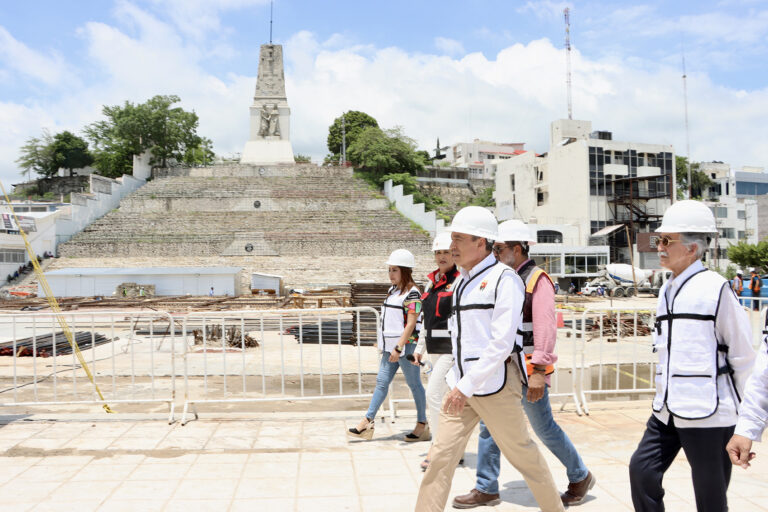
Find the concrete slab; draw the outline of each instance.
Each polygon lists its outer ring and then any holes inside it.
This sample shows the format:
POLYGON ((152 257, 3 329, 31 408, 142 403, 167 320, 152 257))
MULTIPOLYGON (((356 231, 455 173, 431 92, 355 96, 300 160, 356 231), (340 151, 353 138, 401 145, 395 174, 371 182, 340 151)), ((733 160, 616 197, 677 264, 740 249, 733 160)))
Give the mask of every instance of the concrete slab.
MULTIPOLYGON (((358 441, 347 438, 344 431, 359 419, 359 413, 331 412, 252 414, 217 414, 215 419, 196 420, 185 426, 164 424, 161 419, 138 415, 113 415, 97 421, 78 414, 0 417, 0 459, 0 510, 130 510, 165 511, 186 510, 355 511, 412 511, 422 474, 418 467, 428 448, 428 443, 405 443, 401 439, 413 426, 415 418, 406 410, 393 422, 378 420, 373 441, 358 441), (107 432, 113 441, 107 444, 100 440, 107 432), (30 438, 45 441, 30 444, 30 438)), ((595 402, 590 417, 556 411, 555 417, 577 446, 585 461, 598 482, 580 511, 632 510, 628 479, 628 462, 650 413, 649 400, 629 402, 595 402)), ((748 471, 735 467, 728 497, 732 509, 745 512, 768 510, 768 450, 756 443, 757 457, 748 471)), ((503 460, 500 479, 502 503, 492 510, 500 512, 536 509, 536 504, 521 477, 508 462, 503 460)), ((682 455, 677 458, 666 475, 667 510, 695 509, 689 466, 682 455)), ((477 438, 475 433, 466 449, 465 464, 454 473, 451 496, 467 492, 474 485, 477 438)), ((563 467, 546 449, 542 450, 560 490, 568 484, 563 467)))

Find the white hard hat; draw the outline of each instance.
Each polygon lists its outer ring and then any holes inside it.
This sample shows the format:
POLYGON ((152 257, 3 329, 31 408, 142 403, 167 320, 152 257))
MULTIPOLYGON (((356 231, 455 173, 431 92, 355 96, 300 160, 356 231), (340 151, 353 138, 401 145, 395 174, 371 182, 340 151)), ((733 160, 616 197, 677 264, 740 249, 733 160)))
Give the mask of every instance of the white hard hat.
POLYGON ((743 271, 741 270, 737 270, 736 273, 738 275, 742 275, 743 273, 743 271))
POLYGON ((388 265, 406 267, 411 268, 415 267, 415 259, 413 254, 409 251, 405 249, 397 249, 391 253, 386 263, 388 265))
POLYGON ((432 251, 449 250, 452 242, 450 232, 444 231, 436 235, 433 242, 432 251))
POLYGON ((511 242, 526 242, 530 245, 536 244, 536 239, 531 235, 530 228, 520 220, 514 219, 505 221, 499 224, 498 229, 498 241, 511 242))
POLYGON ((700 201, 690 200, 683 200, 675 203, 668 208, 665 213, 662 220, 662 224, 656 231, 660 233, 716 233, 717 229, 712 211, 700 201))
POLYGON ((454 217, 450 226, 445 229, 449 232, 453 232, 466 234, 481 237, 494 242, 498 237, 498 224, 496 218, 490 211, 485 208, 477 206, 467 206, 458 211, 454 217))

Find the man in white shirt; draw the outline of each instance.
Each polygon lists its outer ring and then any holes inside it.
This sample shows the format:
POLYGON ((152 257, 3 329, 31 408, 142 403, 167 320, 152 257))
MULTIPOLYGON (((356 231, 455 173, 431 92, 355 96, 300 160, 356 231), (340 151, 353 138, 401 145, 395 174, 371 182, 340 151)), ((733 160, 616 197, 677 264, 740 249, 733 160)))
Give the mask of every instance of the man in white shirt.
POLYGON ((522 385, 526 380, 522 355, 522 337, 518 333, 522 318, 524 288, 522 279, 509 267, 497 261, 490 250, 499 230, 495 217, 486 209, 474 206, 464 208, 456 214, 449 230, 452 234, 451 250, 461 275, 454 281, 453 312, 449 323, 455 364, 446 379, 451 389, 444 398, 438 433, 432 448, 431 460, 422 480, 415 509, 419 512, 441 512, 445 508, 454 472, 475 426, 482 419, 504 455, 522 475, 541 509, 546 512, 564 510, 560 497, 548 467, 538 448, 529 436, 521 403, 522 385))
POLYGON ((682 447, 690 466, 698 512, 727 510, 726 494, 732 469, 725 447, 734 430, 739 402, 755 356, 751 344, 750 321, 726 280, 703 266, 700 260, 706 252, 710 235, 716 232, 715 220, 710 209, 700 202, 687 200, 674 203, 664 214, 657 247, 662 267, 672 270, 673 277, 660 289, 653 348, 660 358, 656 370, 656 395, 653 402, 653 413, 647 423, 645 433, 630 461, 630 482, 634 507, 637 512, 664 511, 662 478, 682 447))
POLYGON ((726 448, 732 463, 747 469, 750 465, 750 461, 756 456, 751 450, 753 441, 760 441, 763 432, 768 424, 768 312, 764 321, 763 340, 752 374, 747 382, 743 399, 739 411, 739 416, 734 435, 729 442, 726 448))

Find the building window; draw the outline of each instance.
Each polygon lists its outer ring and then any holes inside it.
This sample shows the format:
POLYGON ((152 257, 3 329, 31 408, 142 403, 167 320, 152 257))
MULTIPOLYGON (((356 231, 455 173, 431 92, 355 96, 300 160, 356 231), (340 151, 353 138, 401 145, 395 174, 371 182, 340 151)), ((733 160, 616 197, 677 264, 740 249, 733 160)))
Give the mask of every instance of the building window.
POLYGON ((744 240, 746 235, 745 236, 745 231, 738 231, 738 240, 744 240))
POLYGON ((562 243, 563 239, 563 236, 561 232, 553 230, 541 230, 537 232, 537 243, 562 243))
POLYGON ((734 238, 735 231, 734 228, 719 228, 720 236, 722 238, 727 238, 731 239, 734 238))
POLYGON ((25 250, 9 249, 0 249, 0 263, 25 263, 25 250))
POLYGON ((710 207, 713 213, 716 218, 727 218, 727 208, 725 207, 710 207))
POLYGON ((737 213, 737 219, 745 220, 746 218, 746 211, 744 210, 738 210, 737 213))

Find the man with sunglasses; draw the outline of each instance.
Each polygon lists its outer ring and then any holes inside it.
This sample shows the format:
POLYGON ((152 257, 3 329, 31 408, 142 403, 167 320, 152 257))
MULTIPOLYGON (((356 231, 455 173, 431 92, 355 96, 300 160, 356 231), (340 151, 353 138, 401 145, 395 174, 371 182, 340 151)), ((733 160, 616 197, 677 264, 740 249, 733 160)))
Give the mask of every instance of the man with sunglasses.
POLYGON ((653 351, 660 358, 656 368, 656 393, 653 403, 653 413, 647 423, 645 433, 631 459, 629 467, 632 498, 635 510, 640 512, 664 510, 662 481, 664 474, 682 447, 690 465, 697 508, 699 512, 728 510, 726 496, 732 466, 725 448, 734 431, 739 403, 755 357, 751 344, 750 322, 727 281, 717 273, 708 270, 700 263, 710 243, 710 236, 718 231, 710 209, 699 201, 686 200, 674 203, 664 214, 657 245, 661 266, 672 271, 673 277, 660 288, 653 339, 653 351))
MULTIPOLYGON (((557 334, 555 313, 554 288, 551 278, 529 258, 529 247, 536 242, 527 226, 521 220, 508 220, 499 225, 499 241, 494 243, 493 250, 498 260, 516 271, 525 284, 525 294, 523 306, 523 320, 521 328, 528 380, 528 384, 522 387, 522 404, 532 428, 540 440, 565 466, 569 482, 568 489, 561 496, 562 503, 567 506, 582 504, 589 490, 595 485, 595 478, 588 470, 568 436, 554 420, 549 400, 548 387, 557 357, 554 351, 557 334)), ((499 501, 500 451, 485 425, 481 421, 478 445, 478 457, 475 488, 467 494, 455 497, 453 503, 454 508, 471 508, 499 501)))
MULTIPOLYGON (((564 507, 546 462, 527 430, 522 405, 522 386, 527 383, 525 364, 521 355, 523 342, 518 330, 523 319, 524 284, 514 270, 496 260, 492 254, 493 243, 498 237, 498 224, 491 211, 477 206, 470 206, 462 209, 455 215, 447 231, 451 232, 451 252, 461 273, 454 282, 452 299, 453 311, 449 321, 454 366, 446 376, 450 390, 443 400, 438 432, 431 451, 431 459, 420 485, 415 510, 419 512, 442 512, 445 508, 455 470, 475 426, 482 419, 493 434, 502 453, 521 474, 543 512, 563 511, 564 507)), ((500 501, 497 494, 490 504, 496 504, 500 501)))

